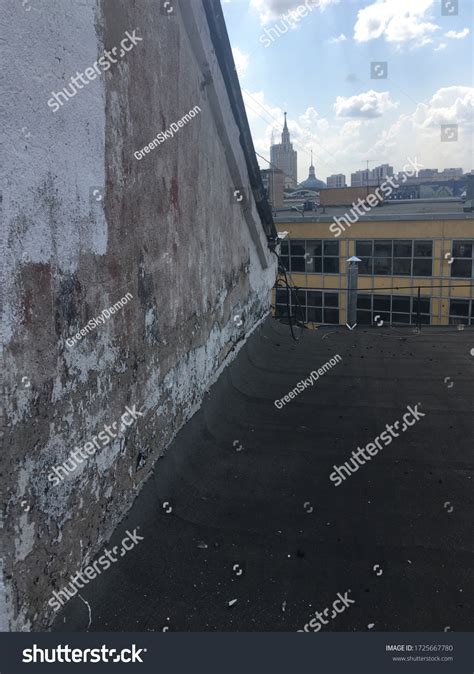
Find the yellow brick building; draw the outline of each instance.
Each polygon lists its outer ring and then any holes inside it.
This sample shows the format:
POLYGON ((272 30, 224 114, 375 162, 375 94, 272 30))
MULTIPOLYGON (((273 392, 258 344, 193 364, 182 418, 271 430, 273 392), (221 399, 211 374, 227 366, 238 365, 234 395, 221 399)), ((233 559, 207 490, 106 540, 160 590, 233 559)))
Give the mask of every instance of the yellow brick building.
MULTIPOLYGON (((328 323, 344 325, 347 321, 347 259, 354 255, 360 258, 358 278, 357 323, 372 324, 376 315, 387 325, 415 324, 418 317, 420 322, 433 325, 474 324, 473 280, 474 274, 474 212, 466 210, 460 199, 404 202, 387 201, 356 218, 349 207, 325 207, 317 212, 304 213, 305 218, 292 212, 282 213, 275 220, 278 232, 288 231, 288 237, 282 241, 280 258, 288 273, 290 284, 296 286, 298 299, 290 292, 290 312, 298 317, 302 309, 309 328, 328 323), (418 307, 418 286, 421 300, 418 307), (343 224, 336 228, 335 222, 343 224)), ((287 314, 287 295, 281 274, 278 287, 274 292, 275 315, 284 318, 287 314)))

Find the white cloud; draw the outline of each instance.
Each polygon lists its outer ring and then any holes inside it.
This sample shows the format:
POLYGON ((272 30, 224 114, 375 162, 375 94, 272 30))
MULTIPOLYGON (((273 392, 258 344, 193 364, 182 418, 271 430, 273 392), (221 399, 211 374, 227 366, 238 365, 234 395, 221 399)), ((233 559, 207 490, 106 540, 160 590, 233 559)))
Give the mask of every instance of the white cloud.
POLYGON ((439 51, 444 50, 447 46, 447 44, 445 43, 440 43, 436 48, 435 46, 434 51, 439 51))
POLYGON ((453 30, 451 30, 446 33, 445 32, 445 37, 452 39, 462 39, 466 37, 470 32, 469 28, 465 27, 462 31, 457 32, 453 30))
POLYGON ((402 161, 404 156, 417 156, 426 167, 435 167, 463 166, 466 171, 472 169, 472 159, 471 150, 474 131, 474 87, 452 86, 439 89, 427 103, 419 103, 412 114, 404 114, 384 132, 373 146, 373 152, 377 157, 381 151, 388 157, 402 161), (441 142, 441 124, 457 124, 459 142, 447 143, 441 142))
POLYGON ((366 159, 376 160, 371 166, 387 162, 394 166, 396 170, 401 170, 408 157, 416 157, 425 167, 432 168, 463 167, 466 172, 473 168, 472 147, 474 135, 474 88, 462 86, 439 88, 428 101, 414 106, 411 112, 400 114, 396 120, 387 124, 385 118, 376 118, 368 125, 364 119, 348 120, 341 126, 332 124, 330 130, 324 134, 322 141, 333 153, 337 161, 330 163, 331 172, 349 174, 359 168, 364 168, 366 159), (441 124, 458 124, 458 142, 441 142, 441 124))
POLYGON ((410 43, 414 46, 422 46, 432 41, 432 36, 440 27, 433 23, 425 15, 432 6, 435 0, 380 0, 359 11, 354 28, 354 37, 357 42, 364 42, 383 37, 386 41, 399 44, 410 43))
MULTIPOLYGON (((375 160, 371 167, 387 162, 394 166, 396 171, 401 170, 408 157, 416 157, 427 168, 463 167, 466 172, 472 169, 472 144, 474 136, 474 88, 463 86, 439 88, 427 102, 414 105, 411 111, 403 113, 393 120, 387 121, 387 116, 372 117, 367 124, 367 117, 338 118, 332 113, 324 117, 312 106, 298 116, 293 112, 288 114, 288 124, 294 149, 298 151, 298 178, 301 182, 307 177, 310 160, 310 149, 314 150, 314 163, 317 176, 324 180, 333 173, 344 173, 349 181, 351 172, 365 168, 366 159, 375 160), (441 142, 441 124, 458 124, 459 142, 441 142)), ((252 99, 244 95, 256 151, 264 157, 270 158, 269 147, 273 128, 275 142, 279 143, 283 124, 283 109, 266 103, 264 91, 251 93, 252 99)), ((268 168, 268 164, 259 158, 261 168, 268 168)))
POLYGON ((248 66, 249 59, 249 55, 248 55, 243 52, 237 47, 232 47, 232 51, 237 72, 238 76, 243 76, 248 66))
POLYGON ((454 102, 460 98, 465 99, 471 99, 474 91, 473 87, 456 85, 440 88, 432 97, 429 102, 429 105, 437 108, 451 106, 453 102, 454 102))
POLYGON ((326 132, 329 128, 329 123, 327 119, 321 117, 314 107, 311 106, 301 115, 298 118, 299 125, 296 129, 296 134, 307 134, 308 131, 316 134, 326 132))
POLYGON ((337 37, 334 37, 328 40, 328 43, 331 44, 339 43, 347 40, 346 36, 342 33, 337 37))
POLYGON ((340 0, 250 0, 250 6, 259 13, 260 23, 263 25, 271 21, 275 21, 290 10, 294 10, 298 7, 305 6, 312 11, 317 8, 324 10, 328 5, 338 3, 340 0))
POLYGON ((334 105, 335 112, 337 117, 347 117, 370 118, 380 117, 386 111, 399 105, 391 100, 389 92, 377 92, 373 90, 368 91, 348 98, 342 96, 338 96, 334 105))
POLYGON ((283 109, 277 106, 271 106, 265 102, 264 91, 253 92, 249 92, 244 89, 243 88, 242 93, 247 114, 249 121, 255 121, 263 117, 263 121, 267 121, 269 133, 272 126, 281 133, 284 118, 283 113, 283 109))

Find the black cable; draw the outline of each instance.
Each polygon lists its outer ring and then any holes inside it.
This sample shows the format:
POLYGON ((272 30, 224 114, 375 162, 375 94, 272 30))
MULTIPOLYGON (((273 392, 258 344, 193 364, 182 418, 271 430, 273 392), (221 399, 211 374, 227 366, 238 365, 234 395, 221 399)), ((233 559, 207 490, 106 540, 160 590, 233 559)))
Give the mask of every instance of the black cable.
MULTIPOLYGON (((285 285, 280 287, 278 278, 274 288, 286 287, 286 302, 288 319, 292 336, 295 341, 300 341, 294 335, 292 324, 292 316, 289 305, 289 293, 293 293, 295 301, 294 303, 300 311, 302 327, 306 329, 307 323, 305 313, 297 295, 297 287, 289 283, 288 278, 289 272, 282 263, 281 258, 273 248, 272 252, 274 252, 278 260, 278 269, 279 273, 283 273, 285 285)), ((418 290, 418 288, 429 289, 447 289, 456 288, 473 287, 474 283, 461 284, 422 285, 383 287, 357 288, 357 294, 367 294, 376 296, 376 291, 382 291, 382 293, 388 290, 418 290)), ((314 290, 327 291, 329 288, 310 286, 312 287, 305 286, 305 290, 314 290)), ((348 288, 336 288, 335 291, 340 292, 348 291, 348 288)), ((445 281, 457 281, 450 278, 445 281)), ((406 295, 409 297, 415 297, 412 295, 406 295)), ((453 299, 450 297, 444 299, 453 299)), ((297 322, 296 316, 295 321, 297 322)))
POLYGON ((286 276, 285 274, 285 279, 283 285, 280 285, 277 280, 275 288, 285 288, 286 292, 285 294, 286 298, 286 305, 288 322, 290 329, 291 335, 294 341, 300 341, 295 336, 293 329, 293 316, 290 309, 290 294, 291 288, 286 276))
POLYGON ((301 337, 297 338, 294 333, 293 328, 293 317, 297 325, 299 320, 295 314, 294 318, 290 310, 290 293, 293 298, 293 305, 299 309, 300 317, 299 323, 302 331, 307 327, 305 313, 298 297, 296 287, 289 283, 286 269, 282 262, 280 257, 274 249, 273 251, 277 258, 278 262, 278 273, 283 275, 285 279, 277 278, 275 285, 275 289, 284 287, 286 290, 286 303, 288 320, 292 337, 297 343, 301 337), (280 285, 280 281, 284 281, 284 286, 280 285))
MULTIPOLYGON (((425 285, 403 286, 383 287, 357 288, 357 292, 369 294, 375 290, 379 291, 394 290, 417 290, 419 287, 423 289, 430 289, 441 288, 445 289, 470 287, 474 287, 474 282, 469 284, 449 285, 425 285)), ((320 291, 328 290, 340 292, 349 290, 349 288, 340 287, 336 288, 321 287, 315 286, 305 286, 305 290, 322 290, 320 291)), ((305 274, 305 272, 294 272, 297 273, 305 274)), ((441 298, 444 299, 451 299, 449 298, 441 298)))

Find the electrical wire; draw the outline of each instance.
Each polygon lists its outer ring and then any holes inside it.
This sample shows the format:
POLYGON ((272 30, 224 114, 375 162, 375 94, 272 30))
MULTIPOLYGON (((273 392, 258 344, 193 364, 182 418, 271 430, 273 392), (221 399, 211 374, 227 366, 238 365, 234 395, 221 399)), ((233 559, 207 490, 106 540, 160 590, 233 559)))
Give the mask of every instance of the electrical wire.
MULTIPOLYGON (((291 335, 294 341, 298 342, 301 338, 303 330, 307 327, 305 313, 299 299, 296 286, 288 281, 288 274, 286 269, 282 262, 280 257, 275 250, 271 251, 276 255, 278 262, 278 273, 283 275, 284 279, 277 278, 274 288, 286 288, 286 302, 287 314, 291 335), (299 325, 301 329, 300 336, 297 338, 294 333, 293 326, 293 315, 290 309, 290 293, 293 298, 293 306, 296 306, 299 310, 300 316, 299 325), (284 285, 280 285, 280 281, 284 281, 284 285)), ((296 315, 294 318, 296 326, 298 324, 298 319, 296 315)))
MULTIPOLYGON (((349 290, 349 288, 306 287, 300 287, 295 285, 289 273, 284 266, 280 259, 280 256, 274 251, 279 261, 279 272, 281 267, 283 271, 285 279, 285 284, 291 288, 301 313, 304 317, 304 310, 300 302, 297 294, 298 290, 312 290, 336 292, 349 290), (291 284, 288 284, 288 276, 290 276, 291 284)), ((443 288, 448 289, 451 287, 457 288, 464 287, 473 287, 474 283, 462 284, 452 286, 446 285, 437 285, 433 286, 429 285, 421 286, 401 286, 370 288, 357 288, 357 294, 372 294, 376 297, 376 293, 370 291, 377 290, 383 291, 390 290, 397 290, 406 289, 417 290, 423 288, 433 289, 434 288, 443 288)), ((287 294, 287 312, 290 322, 291 328, 291 314, 288 299, 288 291, 287 294)), ((280 279, 277 278, 274 288, 277 289, 283 287, 279 285, 280 279)), ((442 331, 434 334, 446 334, 447 330, 442 331)), ((416 299, 416 295, 409 295, 405 296, 416 299)), ((307 329, 308 325, 304 319, 304 327, 307 329)), ((462 330, 450 330, 450 332, 457 332, 462 330)), ((421 330, 421 324, 416 327, 421 330)), ((293 340, 297 341, 294 336, 292 331, 293 340)), ((271 305, 276 309, 277 305, 271 305)), ((425 295, 422 299, 426 299, 425 295)))
MULTIPOLYGON (((474 287, 474 282, 470 284, 448 285, 425 285, 403 286, 384 287, 386 286, 367 288, 358 288, 357 291, 366 294, 371 294, 371 291, 376 290, 384 291, 387 290, 401 290, 406 289, 410 290, 427 289, 425 288, 432 289, 439 288, 448 289, 453 288, 474 287)), ((313 286, 298 287, 304 290, 315 290, 339 292, 340 291, 347 291, 350 289, 342 287, 334 288, 313 286)), ((295 272, 298 273, 306 273, 304 272, 295 272)))

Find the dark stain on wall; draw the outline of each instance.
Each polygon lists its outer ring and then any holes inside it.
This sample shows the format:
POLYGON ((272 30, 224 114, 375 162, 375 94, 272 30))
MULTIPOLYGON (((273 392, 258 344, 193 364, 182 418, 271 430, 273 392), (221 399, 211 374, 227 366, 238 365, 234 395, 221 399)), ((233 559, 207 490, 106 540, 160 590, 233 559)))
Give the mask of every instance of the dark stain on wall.
POLYGON ((174 175, 171 180, 171 183, 169 196, 170 202, 178 216, 180 215, 179 202, 179 195, 178 180, 174 175))
MULTIPOLYGON (((79 321, 81 312, 77 309, 81 301, 82 291, 81 285, 77 278, 76 274, 70 275, 63 275, 59 283, 56 293, 55 322, 57 336, 61 336, 64 326, 72 331, 72 326, 79 321)), ((79 324, 78 329, 84 327, 79 324)))

